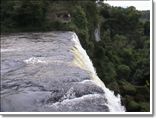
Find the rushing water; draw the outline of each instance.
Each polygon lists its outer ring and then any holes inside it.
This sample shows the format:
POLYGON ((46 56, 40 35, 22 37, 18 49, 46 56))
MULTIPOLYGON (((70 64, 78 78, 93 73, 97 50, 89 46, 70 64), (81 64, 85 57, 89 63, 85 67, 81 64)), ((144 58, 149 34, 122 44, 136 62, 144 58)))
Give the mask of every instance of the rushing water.
POLYGON ((115 96, 113 91, 111 91, 107 88, 106 87, 103 83, 99 78, 97 75, 93 65, 89 57, 86 52, 81 46, 78 38, 76 34, 73 34, 73 40, 75 43, 75 47, 76 47, 78 51, 79 52, 75 53, 76 59, 81 59, 81 63, 77 61, 78 64, 76 65, 80 65, 80 67, 85 69, 91 72, 91 75, 94 80, 94 83, 95 81, 97 85, 98 84, 102 89, 103 87, 104 93, 105 91, 105 96, 107 99, 107 104, 111 112, 123 112, 125 111, 125 107, 121 105, 121 99, 119 94, 116 96, 115 96), (82 64, 84 65, 81 65, 82 64))
POLYGON ((37 111, 50 112, 109 112, 107 111, 116 112, 125 111, 125 108, 121 104, 119 95, 116 97, 113 92, 106 88, 102 81, 99 78, 96 73, 92 63, 89 58, 86 52, 82 47, 76 34, 72 32, 50 32, 46 33, 29 33, 9 35, 1 37, 1 83, 1 111, 7 112, 7 111, 11 112, 28 111, 39 112, 37 111))

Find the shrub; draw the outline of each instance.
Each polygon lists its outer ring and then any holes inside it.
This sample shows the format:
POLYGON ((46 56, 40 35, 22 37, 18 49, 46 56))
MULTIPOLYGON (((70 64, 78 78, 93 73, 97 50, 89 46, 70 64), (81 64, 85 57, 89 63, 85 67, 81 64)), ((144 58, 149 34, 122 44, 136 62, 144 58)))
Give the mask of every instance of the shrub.
POLYGON ((123 65, 119 65, 117 69, 118 78, 121 79, 128 79, 129 75, 131 70, 130 70, 129 66, 125 65, 121 64, 123 65))
POLYGON ((127 106, 127 110, 130 112, 136 112, 140 111, 140 106, 137 102, 133 101, 129 101, 128 105, 127 106))
POLYGON ((118 81, 120 86, 120 91, 122 95, 127 95, 125 94, 132 95, 136 95, 136 91, 137 93, 135 86, 128 82, 124 80, 120 80, 122 81, 118 81))
POLYGON ((83 7, 77 6, 73 12, 72 13, 72 22, 80 29, 88 30, 87 29, 87 22, 88 24, 87 20, 86 15, 83 9, 81 8, 83 7))
POLYGON ((139 104, 142 112, 149 112, 150 110, 150 104, 146 102, 140 102, 140 104, 139 104))
POLYGON ((116 94, 120 93, 119 86, 117 82, 115 81, 114 81, 110 83, 106 86, 111 90, 113 90, 115 94, 116 94))

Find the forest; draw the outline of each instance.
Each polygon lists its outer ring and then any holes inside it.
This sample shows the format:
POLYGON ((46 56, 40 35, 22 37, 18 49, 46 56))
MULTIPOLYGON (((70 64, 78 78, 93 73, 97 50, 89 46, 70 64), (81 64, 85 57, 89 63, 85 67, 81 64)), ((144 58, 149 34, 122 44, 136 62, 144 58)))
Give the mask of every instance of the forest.
POLYGON ((20 32, 35 32, 58 31, 73 31, 77 34, 84 49, 86 49, 87 53, 91 59, 98 75, 107 87, 115 92, 115 95, 120 94, 122 97, 122 102, 128 112, 150 112, 150 18, 150 11, 139 11, 133 6, 127 8, 117 7, 110 6, 109 4, 104 4, 102 0, 98 2, 95 0, 78 1, 72 0, 67 1, 49 0, 1 0, 1 22, 1 34, 13 33, 20 32), (100 41, 96 41, 94 33, 96 28, 99 28, 100 32, 100 41))

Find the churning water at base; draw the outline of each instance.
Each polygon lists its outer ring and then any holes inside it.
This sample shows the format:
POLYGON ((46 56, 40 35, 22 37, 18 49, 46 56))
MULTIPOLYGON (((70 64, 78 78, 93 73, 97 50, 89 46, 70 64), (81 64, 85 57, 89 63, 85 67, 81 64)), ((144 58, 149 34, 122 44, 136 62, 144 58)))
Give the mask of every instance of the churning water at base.
POLYGON ((121 105, 121 99, 119 93, 116 97, 114 94, 114 92, 109 90, 99 78, 97 75, 93 65, 85 50, 82 48, 78 38, 76 34, 74 33, 72 37, 73 37, 72 39, 75 43, 75 49, 72 49, 72 51, 75 55, 75 60, 76 60, 78 61, 73 61, 76 65, 85 70, 89 71, 94 82, 98 85, 104 90, 106 99, 107 99, 107 105, 109 108, 110 112, 123 112, 125 111, 125 107, 121 105))

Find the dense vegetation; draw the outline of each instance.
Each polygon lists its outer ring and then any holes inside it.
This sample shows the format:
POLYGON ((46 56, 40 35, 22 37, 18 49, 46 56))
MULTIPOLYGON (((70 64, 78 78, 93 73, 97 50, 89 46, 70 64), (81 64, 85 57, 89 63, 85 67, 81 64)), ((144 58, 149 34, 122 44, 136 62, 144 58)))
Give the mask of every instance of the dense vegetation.
POLYGON ((100 78, 104 82, 107 87, 115 91, 115 94, 120 93, 122 97, 122 102, 126 107, 127 111, 149 111, 150 93, 150 46, 150 30, 149 11, 138 11, 133 7, 124 8, 118 7, 112 7, 107 4, 103 4, 102 2, 96 3, 95 0, 87 1, 78 1, 70 0, 72 1, 38 0, 1 0, 1 33, 14 32, 46 31, 58 30, 67 31, 67 30, 74 31, 78 34, 80 40, 82 45, 86 50, 92 61, 100 78), (98 25, 100 26, 100 35, 101 41, 97 42, 95 40, 94 32, 98 25), (61 15, 64 17, 55 17, 61 15))
POLYGON ((123 97, 123 101, 126 106, 127 111, 149 111, 149 97, 150 91, 149 87, 150 81, 150 55, 149 51, 150 47, 149 48, 150 38, 149 39, 150 31, 150 24, 148 20, 142 19, 143 15, 143 12, 138 11, 133 7, 126 8, 126 9, 118 7, 112 7, 108 5, 101 5, 100 9, 101 23, 101 41, 95 43, 95 52, 94 63, 98 74, 108 87, 116 92, 121 94, 123 97))

